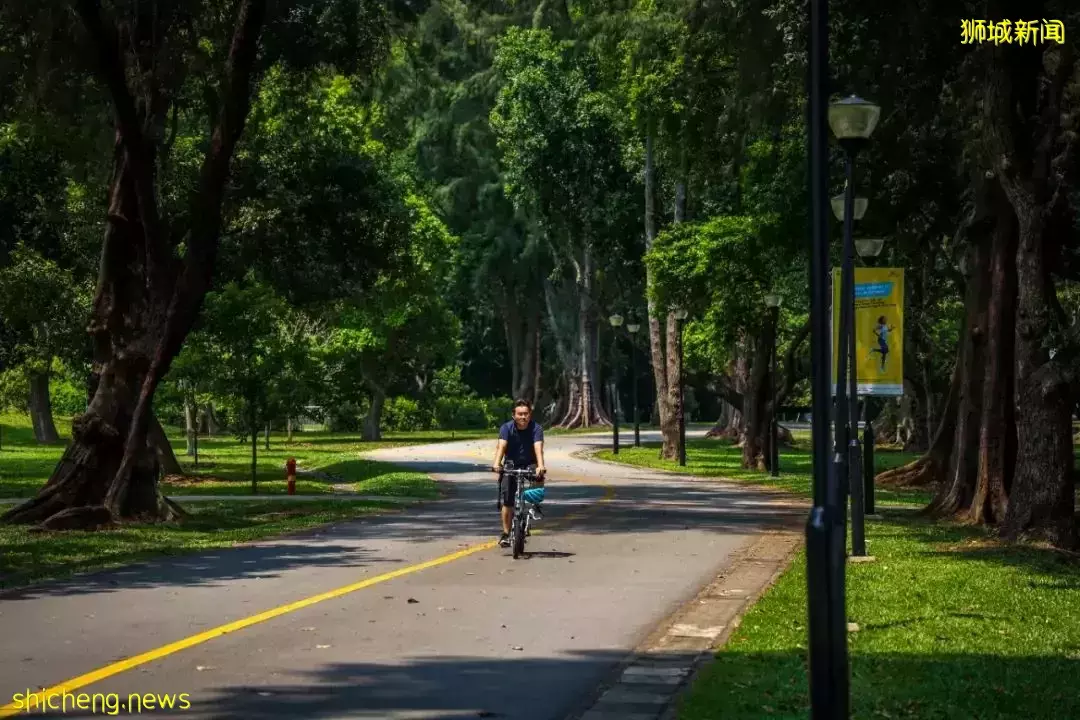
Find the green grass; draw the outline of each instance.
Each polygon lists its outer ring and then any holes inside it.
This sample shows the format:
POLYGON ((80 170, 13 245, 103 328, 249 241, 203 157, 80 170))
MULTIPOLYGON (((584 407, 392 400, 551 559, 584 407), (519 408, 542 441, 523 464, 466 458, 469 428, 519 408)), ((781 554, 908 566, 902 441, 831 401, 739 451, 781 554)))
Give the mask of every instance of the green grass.
MULTIPOLYGON (((848 615, 860 630, 849 634, 852 718, 984 719, 1080 718, 1080 696, 1075 685, 1080 666, 1080 563, 1057 552, 1033 547, 999 545, 979 530, 916 519, 914 510, 888 509, 881 521, 871 521, 867 533, 876 562, 847 567, 848 615)), ((739 629, 695 682, 680 705, 679 720, 786 718, 806 718, 808 705, 805 554, 799 553, 792 567, 745 617, 739 629)))
MULTIPOLYGON (((264 439, 260 436, 257 446, 257 494, 283 494, 287 492, 284 470, 285 460, 294 456, 300 469, 322 471, 338 476, 337 480, 329 481, 298 476, 296 486, 297 494, 318 494, 335 492, 334 483, 341 483, 362 494, 432 498, 438 495, 435 483, 425 475, 359 457, 360 453, 376 449, 489 437, 494 437, 493 431, 423 431, 410 433, 386 433, 381 441, 365 441, 357 434, 334 434, 323 432, 296 434, 291 444, 283 434, 272 434, 270 450, 265 449, 264 439)), ((199 467, 195 467, 194 458, 184 454, 186 445, 182 430, 166 428, 186 478, 163 482, 163 488, 169 495, 245 495, 251 493, 251 441, 245 443, 229 436, 198 439, 199 467)), ((57 417, 56 424, 62 440, 60 445, 42 446, 35 442, 27 415, 9 413, 0 417, 2 432, 0 455, 0 498, 31 497, 45 482, 57 464, 70 437, 70 419, 57 417)))
MULTIPOLYGON (((877 562, 846 566, 848 617, 860 629, 848 634, 851 672, 851 718, 917 718, 921 720, 990 720, 1080 717, 1080 694, 1075 688, 1080 666, 1080 559, 1042 547, 1000 544, 980 528, 933 522, 917 513, 929 498, 928 491, 876 489, 881 519, 867 521, 868 550, 877 562)), ((745 616, 739 628, 680 700, 679 720, 757 720, 761 718, 807 718, 808 706, 805 553, 799 552, 791 567, 745 616)), ((781 478, 740 469, 739 451, 726 442, 689 440, 686 468, 657 459, 658 446, 620 451, 619 461, 775 487, 804 496, 810 495, 810 456, 797 435, 796 448, 781 454, 781 478)), ((879 451, 874 454, 878 471, 909 461, 912 455, 879 451)))
POLYGON ((180 522, 149 525, 132 524, 116 529, 93 532, 33 533, 25 526, 0 526, 0 588, 18 587, 40 580, 64 577, 76 572, 127 565, 156 557, 178 555, 209 549, 228 547, 238 543, 300 530, 390 509, 390 504, 358 501, 323 501, 289 502, 269 500, 261 501, 205 502, 188 504, 185 509, 191 514, 180 522))
MULTIPOLYGON (((742 450, 726 439, 687 438, 686 467, 659 457, 659 443, 643 443, 641 447, 621 447, 617 458, 608 448, 595 454, 598 459, 621 462, 638 466, 701 476, 716 477, 775 488, 801 495, 811 495, 811 457, 806 448, 809 439, 796 434, 794 447, 780 451, 780 476, 775 478, 765 473, 742 469, 742 450)), ((875 502, 881 504, 925 504, 930 498, 929 493, 918 491, 899 492, 889 488, 875 488, 875 502)), ((880 449, 875 452, 875 469, 879 472, 904 464, 916 458, 915 454, 880 449)))

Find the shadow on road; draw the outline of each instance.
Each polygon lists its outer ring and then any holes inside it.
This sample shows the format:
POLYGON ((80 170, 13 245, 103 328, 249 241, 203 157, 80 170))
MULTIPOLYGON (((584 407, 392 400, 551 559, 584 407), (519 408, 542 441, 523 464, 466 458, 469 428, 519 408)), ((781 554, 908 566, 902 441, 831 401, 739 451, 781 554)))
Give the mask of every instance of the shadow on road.
MULTIPOLYGON (((0 599, 99 593, 135 587, 214 585, 245 578, 275 578, 294 568, 318 566, 362 568, 378 562, 396 566, 406 561, 384 545, 378 554, 369 549, 373 543, 392 539, 413 545, 458 539, 458 547, 496 538, 499 528, 494 483, 463 483, 455 487, 456 497, 397 513, 358 519, 289 535, 284 538, 200 554, 158 559, 150 564, 81 575, 66 581, 0 592, 0 599)), ((550 482, 544 520, 536 524, 547 534, 603 535, 675 532, 692 530, 721 534, 744 534, 754 530, 785 527, 796 517, 805 516, 804 508, 776 504, 778 496, 719 485, 688 487, 659 483, 620 487, 614 497, 604 501, 606 485, 550 482), (567 522, 564 517, 586 511, 585 517, 567 522)))
MULTIPOLYGON (((400 664, 340 663, 326 665, 320 671, 294 675, 293 684, 225 688, 200 702, 208 716, 235 718, 422 718, 426 720, 497 718, 508 720, 560 720, 574 709, 597 684, 625 657, 625 653, 599 650, 581 650, 559 658, 537 658, 419 657, 400 664)), ((507 647, 508 653, 519 654, 507 647)))

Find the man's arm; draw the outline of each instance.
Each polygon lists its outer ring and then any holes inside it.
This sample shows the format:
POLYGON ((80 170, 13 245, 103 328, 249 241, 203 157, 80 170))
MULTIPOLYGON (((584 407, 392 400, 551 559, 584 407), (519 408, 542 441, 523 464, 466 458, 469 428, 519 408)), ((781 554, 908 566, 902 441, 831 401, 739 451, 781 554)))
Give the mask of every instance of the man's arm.
POLYGON ((537 468, 536 468, 538 480, 543 480, 546 472, 543 451, 543 440, 534 442, 534 448, 537 460, 537 468))
POLYGON ((503 458, 505 454, 507 446, 507 440, 500 438, 497 442, 494 461, 491 469, 495 472, 499 472, 501 468, 503 458))

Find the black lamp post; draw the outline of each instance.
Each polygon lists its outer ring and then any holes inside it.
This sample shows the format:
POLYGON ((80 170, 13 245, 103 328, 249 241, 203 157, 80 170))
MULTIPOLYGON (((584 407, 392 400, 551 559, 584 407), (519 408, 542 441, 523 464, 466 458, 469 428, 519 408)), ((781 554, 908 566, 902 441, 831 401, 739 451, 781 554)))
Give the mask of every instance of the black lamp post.
POLYGON ((634 447, 640 447, 640 430, 638 404, 638 375, 636 345, 633 341, 636 337, 636 334, 640 328, 640 324, 633 322, 628 322, 625 329, 631 334, 632 344, 631 351, 633 380, 632 385, 632 393, 634 432, 634 447))
POLYGON ((618 329, 623 323, 623 317, 618 314, 614 314, 609 317, 610 324, 613 329, 612 342, 613 379, 612 402, 613 428, 613 454, 617 455, 619 452, 619 413, 618 390, 618 370, 617 345, 618 329))
POLYGON ((840 325, 838 335, 838 359, 836 457, 841 493, 845 494, 850 489, 852 500, 852 532, 853 556, 866 556, 864 524, 863 487, 860 475, 858 428, 858 406, 854 319, 855 315, 854 252, 853 227, 857 214, 854 193, 854 165, 858 153, 866 143, 876 126, 881 108, 854 95, 829 105, 829 123, 845 155, 846 186, 841 218, 844 224, 843 257, 840 299, 840 325))
POLYGON ((830 267, 828 234, 827 191, 829 181, 827 111, 828 87, 828 0, 809 0, 808 113, 809 216, 812 244, 809 271, 810 276, 812 447, 813 504, 806 526, 806 569, 808 598, 808 670, 812 720, 838 720, 848 716, 848 702, 846 636, 839 639, 834 624, 833 606, 844 604, 843 565, 837 568, 832 551, 836 534, 837 499, 834 466, 830 464, 831 350, 827 275, 830 267))
POLYGON ((679 466, 686 466, 686 430, 685 426, 684 361, 683 336, 684 322, 688 315, 686 309, 680 308, 674 312, 678 327, 678 360, 679 364, 678 411, 679 446, 679 466))
POLYGON ((773 339, 770 356, 770 373, 771 415, 769 433, 769 461, 771 476, 779 478, 778 421, 777 392, 777 342, 779 309, 782 299, 779 295, 771 293, 764 296, 765 304, 770 310, 770 319, 773 339))

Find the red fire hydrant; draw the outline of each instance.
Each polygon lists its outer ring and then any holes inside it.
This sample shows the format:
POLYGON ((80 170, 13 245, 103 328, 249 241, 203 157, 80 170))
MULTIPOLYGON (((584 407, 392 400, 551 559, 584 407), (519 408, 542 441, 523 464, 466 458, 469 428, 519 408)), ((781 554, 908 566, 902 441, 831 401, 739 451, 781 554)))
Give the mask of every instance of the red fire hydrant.
POLYGON ((294 458, 290 457, 287 461, 286 465, 287 485, 287 493, 290 495, 295 495, 295 486, 296 462, 294 458))

